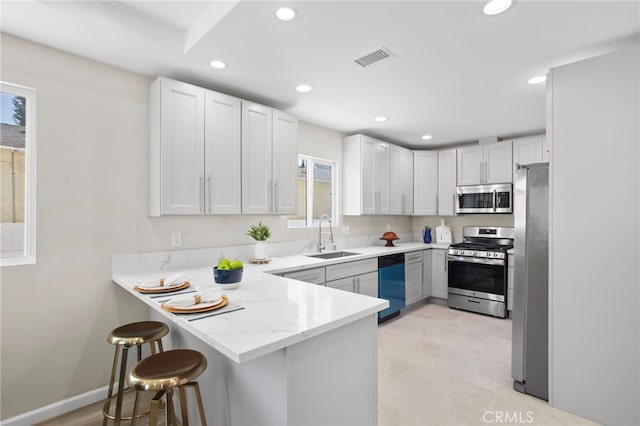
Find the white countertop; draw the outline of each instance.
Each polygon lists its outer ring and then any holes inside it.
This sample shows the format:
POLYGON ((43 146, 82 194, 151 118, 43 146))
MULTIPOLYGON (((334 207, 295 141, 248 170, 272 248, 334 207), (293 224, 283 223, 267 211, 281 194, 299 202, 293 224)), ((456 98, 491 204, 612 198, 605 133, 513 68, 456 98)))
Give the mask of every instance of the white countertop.
MULTIPOLYGON (((226 291, 230 304, 239 305, 245 309, 188 322, 184 317, 161 310, 159 301, 167 298, 153 298, 133 290, 136 280, 161 278, 168 274, 159 272, 155 273, 113 275, 112 280, 166 318, 170 326, 183 328, 236 362, 241 363, 289 346, 308 338, 324 333, 370 315, 388 307, 388 302, 384 300, 281 277, 271 274, 318 267, 396 253, 433 248, 445 249, 448 245, 414 243, 403 243, 393 247, 372 246, 345 250, 359 254, 355 256, 326 260, 301 255, 273 258, 269 264, 261 265, 245 264, 242 284, 236 289, 226 291)), ((196 288, 214 284, 212 270, 211 266, 184 270, 192 279, 192 286, 196 288)))

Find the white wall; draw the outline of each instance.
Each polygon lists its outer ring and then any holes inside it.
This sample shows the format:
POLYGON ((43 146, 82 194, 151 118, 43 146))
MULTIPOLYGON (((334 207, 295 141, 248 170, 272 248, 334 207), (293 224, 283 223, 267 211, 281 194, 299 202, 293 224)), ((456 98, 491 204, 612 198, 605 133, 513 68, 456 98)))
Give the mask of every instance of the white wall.
MULTIPOLYGON (((1 271, 0 302, 1 313, 0 418, 4 419, 102 387, 108 381, 113 348, 105 342, 107 333, 117 325, 146 318, 146 309, 110 282, 110 256, 114 254, 170 250, 170 232, 182 231, 183 248, 217 247, 253 243, 245 233, 249 225, 261 220, 273 228, 272 242, 316 238, 317 229, 288 230, 286 217, 266 216, 148 217, 148 87, 152 79, 2 34, 0 70, 2 80, 35 88, 38 96, 37 221, 37 261, 35 265, 4 267, 1 271)), ((342 133, 300 122, 299 135, 300 153, 340 161, 342 133)), ((349 218, 353 235, 383 234, 388 222, 399 232, 411 232, 411 218, 364 218, 349 218)), ((341 236, 341 227, 335 233, 341 236)))
POLYGON ((640 56, 638 47, 553 69, 551 73, 551 122, 547 125, 551 138, 550 328, 550 404, 610 426, 640 424, 640 323, 639 316, 640 206, 639 144, 640 138, 640 56))

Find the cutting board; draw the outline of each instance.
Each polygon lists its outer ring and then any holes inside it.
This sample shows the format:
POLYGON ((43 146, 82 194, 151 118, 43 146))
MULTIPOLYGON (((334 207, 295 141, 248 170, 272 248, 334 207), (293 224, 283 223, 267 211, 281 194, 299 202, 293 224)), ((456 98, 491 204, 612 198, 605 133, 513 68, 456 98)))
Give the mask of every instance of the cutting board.
POLYGON ((441 225, 437 227, 436 228, 436 242, 439 243, 451 243, 452 241, 451 230, 449 226, 445 225, 444 220, 445 219, 440 219, 441 225))

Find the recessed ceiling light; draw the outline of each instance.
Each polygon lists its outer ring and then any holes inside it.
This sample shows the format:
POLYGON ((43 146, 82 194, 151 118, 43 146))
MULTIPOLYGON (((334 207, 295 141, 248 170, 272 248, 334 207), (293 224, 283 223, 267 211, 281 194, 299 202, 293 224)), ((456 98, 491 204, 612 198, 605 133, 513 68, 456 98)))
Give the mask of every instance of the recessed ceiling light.
POLYGON ((500 14, 504 12, 510 8, 512 4, 512 0, 491 0, 484 6, 483 10, 485 14, 491 16, 500 14))
POLYGON ((528 80, 528 84, 529 84, 533 85, 542 83, 546 81, 546 76, 544 75, 540 76, 537 76, 533 77, 528 80))
POLYGON ((428 140, 432 139, 432 135, 431 135, 426 134, 422 136, 423 141, 424 140, 428 140))
POLYGON ((288 21, 292 20, 297 16, 297 12, 295 9, 288 7, 285 7, 277 9, 276 13, 275 13, 277 18, 283 21, 288 21))
POLYGON ((227 64, 224 62, 219 60, 215 60, 210 62, 210 66, 213 68, 218 69, 223 69, 227 67, 227 64))
POLYGON ((312 87, 308 85, 304 84, 301 84, 296 87, 296 91, 300 92, 301 93, 307 93, 311 91, 312 89, 312 87))
POLYGON ((383 116, 379 116, 374 119, 374 120, 378 122, 383 122, 388 120, 388 117, 383 116))

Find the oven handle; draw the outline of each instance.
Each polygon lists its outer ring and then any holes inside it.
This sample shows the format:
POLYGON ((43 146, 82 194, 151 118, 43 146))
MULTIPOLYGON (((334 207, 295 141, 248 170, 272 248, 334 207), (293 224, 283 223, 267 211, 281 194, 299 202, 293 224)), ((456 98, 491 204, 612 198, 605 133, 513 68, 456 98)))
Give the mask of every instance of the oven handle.
POLYGON ((471 263, 491 265, 502 266, 506 265, 503 259, 492 259, 469 257, 461 256, 457 256, 447 255, 448 262, 454 262, 471 263))

